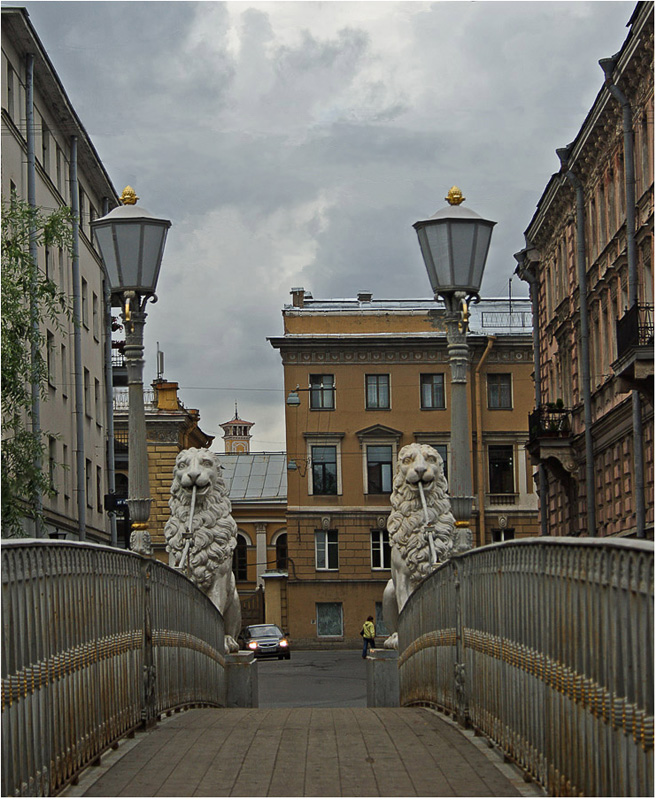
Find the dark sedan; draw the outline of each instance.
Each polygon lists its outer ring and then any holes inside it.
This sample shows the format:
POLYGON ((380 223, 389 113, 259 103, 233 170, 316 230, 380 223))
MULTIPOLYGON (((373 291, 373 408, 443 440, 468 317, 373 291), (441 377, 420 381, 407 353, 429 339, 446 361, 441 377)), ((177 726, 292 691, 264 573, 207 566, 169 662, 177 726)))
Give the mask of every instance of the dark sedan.
POLYGON ((250 625, 242 630, 238 640, 241 649, 251 650, 256 658, 269 657, 277 657, 281 659, 290 659, 290 646, 288 636, 282 632, 278 626, 271 624, 250 625))

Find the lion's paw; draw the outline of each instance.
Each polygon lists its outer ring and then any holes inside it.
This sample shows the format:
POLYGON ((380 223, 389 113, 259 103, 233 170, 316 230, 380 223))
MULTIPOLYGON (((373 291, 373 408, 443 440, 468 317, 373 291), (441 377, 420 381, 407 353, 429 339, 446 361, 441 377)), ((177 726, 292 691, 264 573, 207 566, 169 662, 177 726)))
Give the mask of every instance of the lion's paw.
POLYGON ((233 637, 229 635, 225 635, 224 640, 225 652, 232 653, 239 652, 239 646, 237 642, 233 637))
POLYGON ((384 644, 384 648, 391 649, 398 649, 398 634, 399 633, 395 632, 385 640, 384 644))

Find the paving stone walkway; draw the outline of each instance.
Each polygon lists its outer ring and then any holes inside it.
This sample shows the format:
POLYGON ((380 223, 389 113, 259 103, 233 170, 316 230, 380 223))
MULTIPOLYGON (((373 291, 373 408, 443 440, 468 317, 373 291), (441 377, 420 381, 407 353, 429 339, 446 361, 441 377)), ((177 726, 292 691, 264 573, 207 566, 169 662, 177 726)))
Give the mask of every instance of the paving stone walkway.
POLYGON ((154 729, 125 742, 97 767, 88 768, 77 787, 71 787, 63 796, 144 797, 168 796, 197 797, 247 796, 251 797, 404 796, 508 797, 524 795, 542 796, 540 789, 523 782, 522 777, 481 741, 469 738, 443 717, 426 709, 313 708, 275 709, 194 709, 165 719, 154 729))

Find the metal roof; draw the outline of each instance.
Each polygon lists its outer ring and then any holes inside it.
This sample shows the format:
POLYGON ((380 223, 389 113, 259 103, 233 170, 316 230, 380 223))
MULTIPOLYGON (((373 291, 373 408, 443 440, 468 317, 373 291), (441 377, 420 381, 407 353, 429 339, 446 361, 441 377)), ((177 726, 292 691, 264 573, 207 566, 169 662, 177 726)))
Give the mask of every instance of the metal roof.
POLYGON ((285 501, 287 496, 287 458, 285 453, 215 453, 223 468, 222 475, 232 502, 241 500, 250 501, 275 500, 285 501))
MULTIPOLYGON (((348 298, 344 299, 315 299, 307 296, 302 307, 285 304, 284 313, 294 315, 304 316, 312 314, 327 315, 355 314, 372 315, 387 313, 406 315, 425 315, 430 312, 444 311, 444 304, 442 300, 422 299, 387 300, 383 299, 361 300, 348 298)), ((516 297, 508 298, 481 298, 479 302, 470 302, 469 307, 469 333, 492 334, 530 334, 532 330, 532 313, 530 300, 516 297)), ((429 335, 436 336, 433 330, 429 335)), ((412 335, 421 335, 420 331, 412 335)), ((373 334, 358 334, 360 336, 373 334)))

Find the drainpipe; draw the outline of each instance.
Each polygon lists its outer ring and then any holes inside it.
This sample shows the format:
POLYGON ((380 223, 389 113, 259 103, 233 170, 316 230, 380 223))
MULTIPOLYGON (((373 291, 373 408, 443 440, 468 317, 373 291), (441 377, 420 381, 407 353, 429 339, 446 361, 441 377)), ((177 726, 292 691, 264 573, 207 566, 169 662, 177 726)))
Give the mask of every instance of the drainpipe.
POLYGON ((80 541, 86 540, 86 496, 84 436, 84 405, 82 359, 81 334, 82 319, 81 314, 81 286, 79 260, 79 196, 77 170, 77 136, 71 136, 71 156, 69 173, 71 208, 73 213, 72 234, 72 275, 73 297, 74 355, 74 375, 75 397, 74 418, 76 422, 76 453, 78 532, 80 541))
MULTIPOLYGON (((26 110, 27 178, 27 198, 30 209, 36 211, 36 177, 34 105, 33 101, 34 79, 34 55, 29 53, 26 57, 26 110)), ((32 281, 33 291, 30 306, 30 320, 34 338, 31 345, 31 363, 34 368, 38 359, 39 309, 35 299, 38 265, 37 230, 33 218, 29 225, 29 255, 31 264, 34 269, 32 281)), ((41 443, 40 402, 40 384, 32 377, 31 386, 31 430, 35 440, 41 443)), ((34 509, 34 532, 36 537, 43 537, 41 521, 43 502, 40 490, 33 487, 31 499, 34 509)), ((38 475, 42 470, 42 456, 38 451, 34 457, 33 466, 38 475)))
POLYGON ((483 457, 484 447, 483 441, 482 418, 481 381, 481 369, 486 361, 495 341, 495 336, 488 336, 487 344, 483 354, 475 370, 475 388, 476 418, 478 463, 478 475, 477 479, 478 487, 479 529, 479 546, 485 546, 485 503, 484 480, 484 461, 483 457))
MULTIPOLYGON (((529 284, 533 323, 532 327, 534 372, 535 404, 535 410, 540 408, 542 396, 542 385, 540 367, 540 334, 538 325, 539 315, 539 299, 538 295, 539 287, 538 277, 535 268, 529 265, 528 252, 532 248, 530 244, 527 248, 514 256, 518 262, 518 266, 515 271, 518 276, 529 284)), ((547 511, 548 491, 546 468, 543 462, 539 461, 538 469, 539 483, 540 527, 542 537, 548 535, 548 515, 547 511)))
MULTIPOLYGON (((115 495, 115 464, 114 441, 113 394, 112 353, 112 322, 111 291, 108 277, 104 275, 103 284, 105 328, 104 365, 106 390, 107 444, 106 458, 107 462, 107 487, 110 494, 115 495)), ((110 525, 110 542, 113 547, 118 547, 116 512, 113 510, 108 513, 110 525)), ((103 198, 103 217, 109 213, 109 205, 108 198, 103 198)))
POLYGON ((584 413, 585 458, 587 521, 587 535, 594 538, 596 534, 594 462, 592 426, 591 377, 590 363, 587 282, 585 242, 585 225, 584 190, 581 181, 567 165, 570 154, 570 147, 556 150, 562 166, 562 172, 574 188, 576 196, 577 260, 578 285, 580 298, 580 325, 582 360, 581 378, 584 413))
MULTIPOLYGON (((638 304, 638 275, 636 251, 636 216, 634 143, 631 105, 627 97, 613 81, 613 73, 618 60, 618 54, 609 58, 600 60, 599 63, 605 74, 605 84, 614 99, 621 105, 624 143, 625 190, 626 204, 626 231, 627 245, 629 302, 630 308, 638 304)), ((645 525, 645 488, 642 414, 640 396, 638 390, 632 390, 633 447, 634 455, 635 495, 637 538, 646 538, 645 525)))

